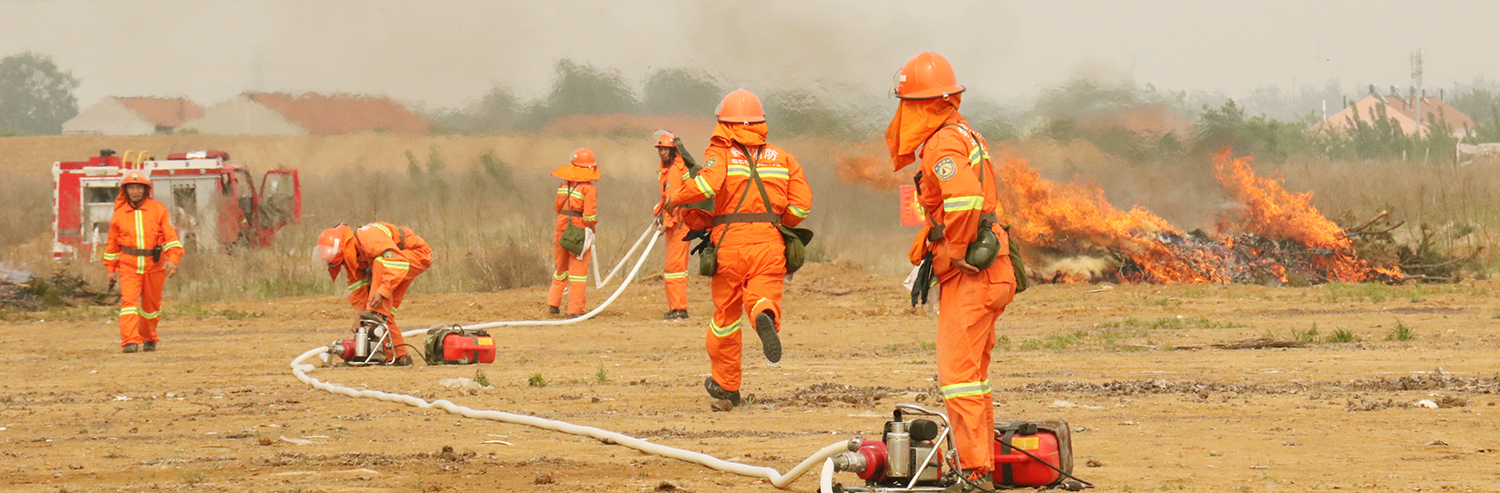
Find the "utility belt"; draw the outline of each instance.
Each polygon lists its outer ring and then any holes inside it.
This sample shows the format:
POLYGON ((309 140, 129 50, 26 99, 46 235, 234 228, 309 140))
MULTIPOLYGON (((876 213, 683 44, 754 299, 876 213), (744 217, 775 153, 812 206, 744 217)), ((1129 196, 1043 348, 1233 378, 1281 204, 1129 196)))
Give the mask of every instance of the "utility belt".
POLYGON ((733 213, 714 216, 712 220, 712 225, 716 226, 724 224, 737 223, 766 223, 781 224, 781 214, 771 213, 766 213, 733 213))
POLYGON ((122 252, 133 256, 142 257, 150 256, 154 262, 159 262, 163 249, 160 245, 151 249, 139 249, 122 247, 122 252))
MULTIPOLYGON (((945 225, 938 224, 932 226, 928 234, 928 241, 935 243, 944 239, 944 235, 945 225)), ((992 212, 980 214, 981 224, 998 224, 998 219, 996 213, 992 212), (984 223, 987 219, 988 223, 984 223)))
POLYGON ((564 216, 579 217, 583 217, 583 213, 579 211, 567 210, 558 212, 558 214, 564 216))

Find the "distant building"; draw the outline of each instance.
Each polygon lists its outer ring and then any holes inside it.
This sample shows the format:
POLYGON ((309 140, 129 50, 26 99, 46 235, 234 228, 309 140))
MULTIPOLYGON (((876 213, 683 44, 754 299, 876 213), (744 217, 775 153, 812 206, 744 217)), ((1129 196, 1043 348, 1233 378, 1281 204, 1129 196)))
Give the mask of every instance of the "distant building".
POLYGON ((202 118, 185 123, 184 129, 204 134, 260 135, 327 135, 372 132, 386 132, 404 134, 421 134, 427 132, 430 122, 389 98, 351 95, 326 95, 311 93, 296 95, 281 93, 245 93, 209 107, 202 118))
MULTIPOLYGON (((1418 135, 1418 106, 1416 98, 1407 98, 1391 95, 1371 94, 1333 115, 1314 128, 1321 130, 1346 131, 1353 127, 1355 121, 1371 122, 1380 115, 1382 106, 1385 116, 1399 124, 1403 133, 1407 135, 1418 135)), ((1449 126, 1455 136, 1462 138, 1474 131, 1476 124, 1469 116, 1438 98, 1432 97, 1422 97, 1420 102, 1421 120, 1420 135, 1427 135, 1432 127, 1440 122, 1449 126)))
POLYGON ((129 97, 110 97, 85 109, 75 117, 62 124, 63 135, 148 135, 173 133, 185 122, 202 117, 204 110, 191 100, 177 98, 129 97))

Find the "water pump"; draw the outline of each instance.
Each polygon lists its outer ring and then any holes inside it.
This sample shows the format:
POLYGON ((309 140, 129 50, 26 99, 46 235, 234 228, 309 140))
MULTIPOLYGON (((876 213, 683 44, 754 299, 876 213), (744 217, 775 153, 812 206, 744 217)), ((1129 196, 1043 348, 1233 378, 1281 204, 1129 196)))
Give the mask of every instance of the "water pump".
MULTIPOLYGON (((840 485, 833 491, 868 493, 937 492, 960 481, 950 424, 945 414, 910 404, 900 404, 886 424, 880 440, 854 439, 850 444, 850 451, 831 457, 834 472, 852 472, 865 481, 863 485, 840 485)), ((1062 489, 1076 491, 1092 485, 1072 476, 1071 434, 1066 422, 1056 419, 1030 421, 1000 422, 996 424, 993 482, 997 488, 1029 487, 1062 489)))
POLYGON ((388 328, 383 316, 370 312, 360 314, 359 326, 354 330, 354 337, 335 340, 329 347, 328 354, 341 358, 344 363, 351 365, 372 365, 387 364, 387 350, 392 349, 388 328))

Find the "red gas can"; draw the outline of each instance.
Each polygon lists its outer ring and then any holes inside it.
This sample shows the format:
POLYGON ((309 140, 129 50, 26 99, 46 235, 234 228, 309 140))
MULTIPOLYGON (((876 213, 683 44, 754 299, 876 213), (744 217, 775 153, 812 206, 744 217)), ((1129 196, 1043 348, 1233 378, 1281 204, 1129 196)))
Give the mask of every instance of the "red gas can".
POLYGON ((472 335, 460 333, 449 333, 442 339, 442 358, 447 361, 461 364, 484 363, 493 363, 496 355, 496 348, 493 338, 487 335, 472 335))
POLYGON ((1070 445, 1061 445, 1057 434, 1053 431, 1038 429, 1034 424, 1029 427, 1020 426, 1021 430, 997 429, 996 440, 993 445, 995 468, 992 475, 995 485, 1038 487, 1051 485, 1061 480, 1061 474, 1053 468, 1071 471, 1071 456, 1062 448, 1070 445))

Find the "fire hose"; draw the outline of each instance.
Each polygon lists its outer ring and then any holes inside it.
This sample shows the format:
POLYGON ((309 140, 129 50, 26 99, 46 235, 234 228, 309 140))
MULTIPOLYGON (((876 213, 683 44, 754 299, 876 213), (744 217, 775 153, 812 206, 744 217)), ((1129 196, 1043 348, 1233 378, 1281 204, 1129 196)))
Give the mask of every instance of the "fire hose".
MULTIPOLYGON (((423 409, 436 409, 471 418, 498 421, 593 438, 607 444, 617 444, 643 452, 702 465, 717 470, 749 477, 764 478, 779 488, 785 488, 823 461, 837 454, 852 450, 850 441, 843 440, 827 445, 783 474, 772 468, 748 465, 724 460, 705 454, 653 443, 645 440, 601 429, 531 416, 488 410, 478 410, 456 404, 445 399, 429 401, 413 396, 373 390, 357 390, 335 383, 321 381, 308 375, 317 366, 305 362, 326 354, 330 348, 323 346, 302 353, 290 362, 292 373, 299 380, 313 388, 344 396, 373 399, 404 404, 423 409)), ((650 241, 616 291, 601 304, 589 312, 573 318, 557 320, 501 321, 466 325, 457 327, 464 329, 484 329, 502 327, 566 325, 587 320, 601 312, 621 295, 640 270, 661 234, 651 226, 636 243, 637 247, 650 234, 650 241)), ((424 336, 428 328, 402 331, 405 337, 424 336)), ((620 265, 637 249, 633 246, 620 265)), ((825 477, 832 474, 825 465, 825 477)))

